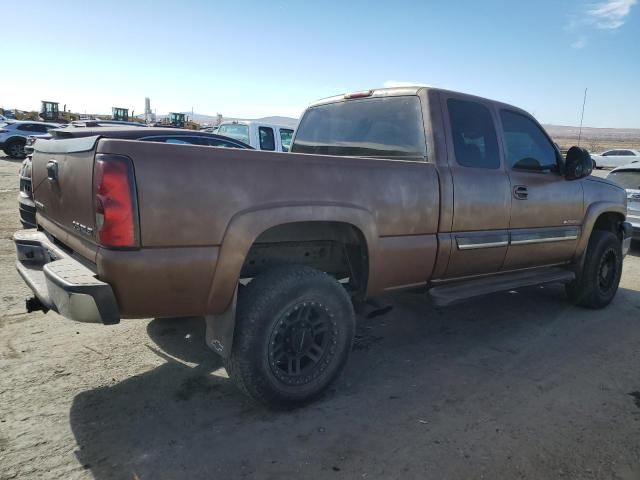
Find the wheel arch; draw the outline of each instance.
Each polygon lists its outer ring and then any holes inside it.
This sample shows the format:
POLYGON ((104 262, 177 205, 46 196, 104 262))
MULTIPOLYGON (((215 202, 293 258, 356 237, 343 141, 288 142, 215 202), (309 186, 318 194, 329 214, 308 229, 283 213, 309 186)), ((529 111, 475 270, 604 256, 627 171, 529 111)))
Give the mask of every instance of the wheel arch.
MULTIPOLYGON (((227 228, 220 247, 219 255, 207 301, 208 311, 214 314, 222 314, 232 302, 236 287, 241 277, 242 270, 248 255, 256 241, 288 225, 332 225, 353 230, 363 243, 366 254, 365 276, 364 281, 366 290, 367 279, 375 262, 376 246, 378 236, 374 215, 367 210, 353 205, 318 204, 314 205, 286 205, 271 206, 238 213, 231 220, 227 228)), ((278 241, 287 241, 286 236, 281 236, 278 241)))
POLYGON ((6 139, 4 143, 5 145, 9 144, 13 142, 18 142, 22 143, 26 145, 26 137, 19 135, 12 135, 6 139))
POLYGON ((625 221, 626 211, 625 206, 617 203, 609 202, 598 202, 591 205, 588 209, 583 224, 581 237, 576 250, 576 257, 581 258, 586 251, 590 236, 594 230, 607 230, 619 236, 621 235, 620 228, 620 224, 625 221))

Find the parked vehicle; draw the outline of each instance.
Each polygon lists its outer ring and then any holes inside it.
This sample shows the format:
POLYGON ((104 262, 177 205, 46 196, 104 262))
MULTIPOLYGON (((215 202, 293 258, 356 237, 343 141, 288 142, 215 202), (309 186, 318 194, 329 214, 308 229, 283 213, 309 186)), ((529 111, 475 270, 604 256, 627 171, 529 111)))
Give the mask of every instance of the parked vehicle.
POLYGON ((613 168, 626 165, 631 163, 640 161, 640 151, 632 149, 617 149, 606 151, 600 154, 591 154, 595 168, 613 168))
POLYGON ((616 168, 610 172, 607 178, 615 182, 622 187, 626 189, 627 197, 627 220, 631 223, 633 231, 633 237, 640 240, 640 163, 635 163, 616 168))
POLYGON ((24 148, 28 136, 39 136, 46 135, 49 129, 58 128, 60 124, 26 121, 13 121, 10 123, 0 123, 0 148, 11 158, 18 159, 25 158, 26 154, 24 148))
POLYGON ((31 178, 32 162, 31 156, 36 140, 49 140, 55 136, 59 138, 71 137, 76 138, 99 135, 103 138, 119 138, 142 141, 148 141, 178 144, 186 144, 233 148, 252 149, 252 147, 229 137, 185 130, 179 130, 172 128, 151 128, 145 129, 133 128, 121 128, 120 122, 107 122, 105 127, 95 128, 69 127, 64 130, 53 130, 49 133, 40 137, 30 136, 27 140, 27 144, 25 148, 29 153, 21 167, 19 175, 20 186, 19 199, 19 207, 20 221, 25 228, 36 228, 36 208, 33 199, 31 178))
POLYGON ((288 152, 290 147, 294 129, 288 126, 272 124, 267 124, 255 121, 225 121, 219 125, 217 133, 235 138, 249 144, 256 149, 266 151, 288 152))
POLYGON ((73 320, 111 324, 123 318, 205 315, 207 344, 223 357, 229 376, 250 397, 270 405, 294 405, 309 401, 324 391, 343 369, 355 335, 354 305, 385 292, 426 286, 435 304, 443 306, 474 296, 536 284, 563 282, 571 302, 585 307, 603 308, 613 300, 619 284, 623 258, 630 246, 631 226, 625 221, 626 193, 612 181, 590 176, 592 164, 587 151, 574 146, 564 160, 536 119, 516 107, 480 98, 438 89, 413 87, 376 90, 337 96, 317 102, 306 110, 294 137, 290 153, 220 149, 90 136, 80 137, 66 129, 65 138, 36 142, 32 171, 38 228, 15 233, 19 272, 35 294, 27 309, 52 309, 73 320))

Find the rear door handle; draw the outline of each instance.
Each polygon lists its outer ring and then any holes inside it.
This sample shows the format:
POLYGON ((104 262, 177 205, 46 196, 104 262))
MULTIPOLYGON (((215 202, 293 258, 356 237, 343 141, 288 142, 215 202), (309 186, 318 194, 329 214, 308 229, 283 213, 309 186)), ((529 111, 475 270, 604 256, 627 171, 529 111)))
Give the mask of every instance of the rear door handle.
POLYGON ((514 187, 513 192, 514 197, 521 200, 526 200, 528 197, 528 190, 527 186, 522 185, 518 185, 514 187))

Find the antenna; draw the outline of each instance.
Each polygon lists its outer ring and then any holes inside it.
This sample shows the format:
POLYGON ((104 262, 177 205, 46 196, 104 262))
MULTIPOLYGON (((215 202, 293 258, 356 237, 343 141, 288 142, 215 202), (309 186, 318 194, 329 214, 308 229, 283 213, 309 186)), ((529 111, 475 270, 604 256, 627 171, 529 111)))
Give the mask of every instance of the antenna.
POLYGON ((587 88, 585 88, 582 110, 582 111, 580 124, 578 142, 578 146, 580 146, 581 136, 583 123, 584 113, 587 95, 587 88))

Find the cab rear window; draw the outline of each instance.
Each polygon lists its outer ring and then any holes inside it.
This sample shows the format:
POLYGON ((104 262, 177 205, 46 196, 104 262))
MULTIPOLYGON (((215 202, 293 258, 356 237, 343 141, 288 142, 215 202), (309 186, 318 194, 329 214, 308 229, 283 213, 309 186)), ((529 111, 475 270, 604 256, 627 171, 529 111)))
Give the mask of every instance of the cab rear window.
POLYGON ((427 154, 420 100, 417 96, 400 96, 398 97, 374 97, 316 106, 307 110, 298 127, 291 150, 298 153, 402 159, 409 160, 424 160, 427 154))

